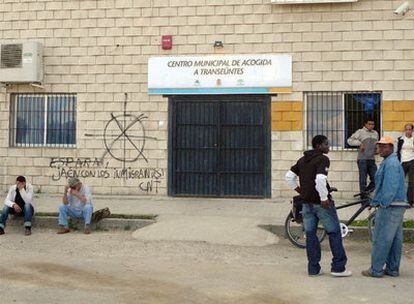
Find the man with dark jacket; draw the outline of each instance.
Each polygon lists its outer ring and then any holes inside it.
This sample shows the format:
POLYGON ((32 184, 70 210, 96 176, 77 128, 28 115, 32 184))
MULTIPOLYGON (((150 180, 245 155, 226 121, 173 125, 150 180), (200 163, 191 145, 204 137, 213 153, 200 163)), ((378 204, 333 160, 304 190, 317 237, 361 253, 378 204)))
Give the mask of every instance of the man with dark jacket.
POLYGON ((327 176, 330 164, 330 160, 326 155, 329 151, 329 145, 327 137, 323 135, 317 135, 312 140, 312 144, 313 150, 305 151, 303 157, 299 159, 295 165, 287 172, 285 178, 290 187, 299 193, 303 203, 303 219, 306 236, 306 249, 308 260, 308 276, 317 276, 323 274, 320 266, 321 254, 321 249, 317 234, 318 222, 321 221, 329 237, 330 246, 333 257, 331 265, 331 275, 337 277, 346 277, 352 275, 351 271, 345 269, 347 259, 346 254, 343 246, 340 225, 334 203, 330 198, 329 191, 329 186, 327 182, 327 176), (297 182, 297 177, 299 177, 300 187, 297 182))
POLYGON ((405 175, 408 175, 408 181, 407 196, 408 202, 412 207, 414 203, 414 149, 413 128, 414 128, 413 124, 410 123, 405 125, 404 130, 404 134, 398 138, 397 143, 397 155, 402 165, 405 175))

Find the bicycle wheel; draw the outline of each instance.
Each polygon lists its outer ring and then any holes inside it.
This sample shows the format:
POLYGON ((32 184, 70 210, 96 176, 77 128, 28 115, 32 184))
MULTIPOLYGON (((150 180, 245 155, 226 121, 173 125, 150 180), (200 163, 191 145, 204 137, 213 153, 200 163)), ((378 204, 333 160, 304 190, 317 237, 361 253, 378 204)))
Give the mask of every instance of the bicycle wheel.
MULTIPOLYGON (((306 235, 304 229, 303 223, 297 223, 294 218, 292 212, 290 212, 285 221, 285 233, 290 242, 294 245, 299 248, 306 248, 306 235)), ((317 236, 320 242, 322 242, 326 235, 325 231, 322 227, 318 227, 317 232, 317 236)))
POLYGON ((370 214, 367 220, 368 220, 368 231, 370 240, 373 241, 375 230, 375 219, 376 211, 374 211, 374 212, 370 214))

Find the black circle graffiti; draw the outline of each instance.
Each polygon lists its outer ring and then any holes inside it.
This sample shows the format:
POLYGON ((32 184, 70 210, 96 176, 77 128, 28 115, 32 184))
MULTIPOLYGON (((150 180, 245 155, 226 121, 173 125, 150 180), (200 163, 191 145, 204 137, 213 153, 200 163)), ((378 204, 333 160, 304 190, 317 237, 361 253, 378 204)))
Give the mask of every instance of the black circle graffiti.
POLYGON ((124 162, 135 162, 141 157, 148 162, 143 153, 146 139, 145 129, 142 123, 143 115, 137 116, 130 114, 123 114, 115 116, 111 114, 112 118, 107 123, 104 130, 104 144, 107 152, 115 159, 124 162), (114 147, 115 143, 120 143, 122 147, 114 147), (127 154, 131 154, 128 158, 127 154))

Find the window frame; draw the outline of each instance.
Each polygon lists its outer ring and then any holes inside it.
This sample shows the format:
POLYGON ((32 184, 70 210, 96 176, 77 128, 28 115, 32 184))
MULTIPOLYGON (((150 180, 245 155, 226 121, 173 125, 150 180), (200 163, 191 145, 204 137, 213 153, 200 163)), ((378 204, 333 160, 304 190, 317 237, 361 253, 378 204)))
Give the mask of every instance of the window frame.
MULTIPOLYGON (((308 134, 309 130, 308 125, 308 95, 311 94, 336 94, 341 96, 342 103, 342 107, 341 111, 342 119, 341 131, 343 132, 343 136, 342 140, 341 145, 336 146, 332 146, 330 141, 330 147, 332 151, 354 151, 358 149, 358 147, 346 147, 345 128, 346 121, 345 116, 346 111, 345 106, 345 101, 346 95, 356 95, 371 94, 369 95, 380 94, 379 111, 379 121, 375 123, 379 124, 380 133, 384 132, 383 131, 383 92, 381 91, 303 91, 304 111, 303 113, 304 129, 305 134, 304 138, 304 146, 308 149, 312 149, 312 146, 310 142, 308 142, 308 134)), ((350 133, 348 137, 352 135, 350 133)), ((378 135, 381 137, 381 134, 378 135)))
POLYGON ((72 149, 77 148, 77 101, 78 101, 76 93, 19 93, 10 93, 10 105, 9 122, 12 129, 9 128, 9 147, 16 148, 65 148, 72 149), (44 107, 43 111, 44 115, 43 120, 44 125, 43 129, 43 143, 17 143, 17 134, 18 98, 19 96, 34 97, 42 97, 44 107), (74 129, 74 143, 47 143, 48 137, 48 123, 49 109, 48 105, 50 96, 63 96, 67 97, 74 98, 74 102, 73 109, 69 113, 73 113, 74 129))

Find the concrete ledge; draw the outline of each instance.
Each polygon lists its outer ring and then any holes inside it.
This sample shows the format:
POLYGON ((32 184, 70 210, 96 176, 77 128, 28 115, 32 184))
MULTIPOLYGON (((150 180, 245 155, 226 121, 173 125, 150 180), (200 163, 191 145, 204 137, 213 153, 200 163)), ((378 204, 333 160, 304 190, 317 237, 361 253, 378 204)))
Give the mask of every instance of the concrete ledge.
MULTIPOLYGON (((156 222, 155 218, 153 219, 125 218, 105 218, 100 221, 96 223, 91 223, 91 229, 96 231, 103 230, 101 231, 116 230, 133 231, 144 227, 152 224, 156 222)), ((34 216, 32 223, 33 229, 53 229, 58 228, 58 218, 55 216, 34 216)), ((82 230, 84 225, 82 220, 74 219, 69 219, 69 227, 73 230, 82 230)), ((14 227, 23 226, 24 220, 20 217, 15 218, 11 217, 7 222, 7 227, 14 227)))
MULTIPOLYGON (((346 238, 349 238, 355 240, 364 240, 369 241, 369 237, 368 230, 366 227, 351 227, 349 228, 354 230, 354 231, 346 236, 346 238)), ((282 237, 286 238, 284 225, 259 225, 260 228, 267 230, 281 237, 282 237)), ((404 237, 404 241, 407 242, 414 242, 414 229, 408 228, 404 228, 403 231, 404 237)))

